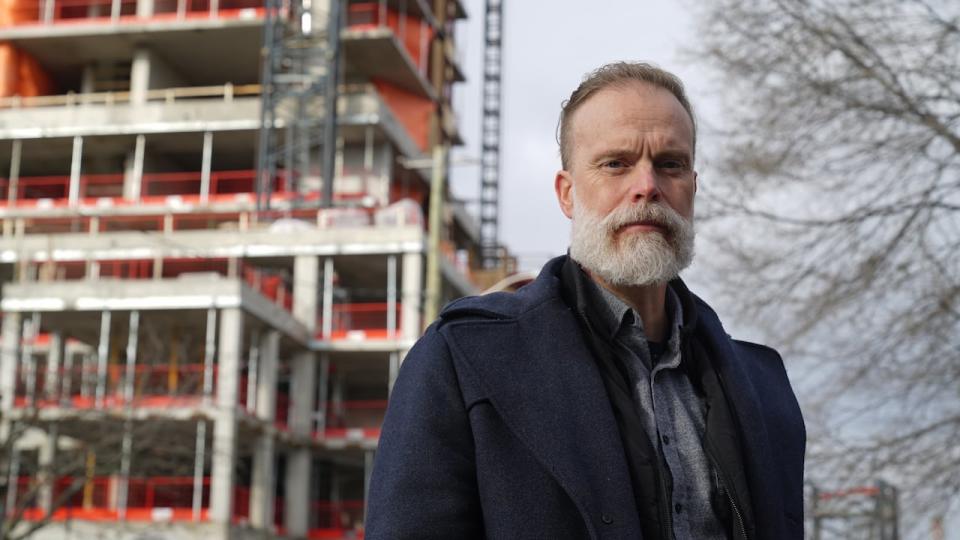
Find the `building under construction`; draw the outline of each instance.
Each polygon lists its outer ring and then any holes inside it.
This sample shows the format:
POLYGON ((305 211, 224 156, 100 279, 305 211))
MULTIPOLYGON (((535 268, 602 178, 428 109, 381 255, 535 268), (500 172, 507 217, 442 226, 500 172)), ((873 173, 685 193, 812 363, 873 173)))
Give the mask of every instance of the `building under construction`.
POLYGON ((5 0, 0 3, 0 176, 0 274, 3 312, 0 369, 2 528, 21 533, 41 523, 34 538, 353 538, 362 536, 365 494, 388 394, 401 361, 439 304, 474 291, 484 265, 478 224, 444 189, 446 149, 460 141, 450 95, 462 77, 454 37, 454 22, 466 16, 459 0, 5 0))

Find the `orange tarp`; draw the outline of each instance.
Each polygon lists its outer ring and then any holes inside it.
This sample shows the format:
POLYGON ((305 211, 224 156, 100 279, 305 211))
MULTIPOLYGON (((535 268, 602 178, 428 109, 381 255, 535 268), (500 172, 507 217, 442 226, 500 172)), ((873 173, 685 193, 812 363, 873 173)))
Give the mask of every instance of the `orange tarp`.
MULTIPOLYGON (((50 79, 36 59, 9 43, 0 43, 0 97, 6 97, 16 95, 27 97, 50 94, 52 90, 52 84, 50 79)), ((39 2, 35 0, 0 0, 0 27, 12 26, 25 22, 35 21, 39 19, 39 2)))
POLYGON ((29 97, 52 94, 53 89, 52 82, 38 61, 26 52, 20 50, 10 43, 0 43, 0 97, 6 97, 17 95, 24 97, 29 97))
POLYGON ((37 21, 39 18, 39 4, 41 3, 36 0, 0 0, 0 27, 10 26, 29 21, 37 21))
POLYGON ((430 99, 421 97, 417 95, 380 80, 373 79, 373 83, 384 102, 420 149, 426 151, 428 147, 431 117, 435 110, 434 104, 430 99))

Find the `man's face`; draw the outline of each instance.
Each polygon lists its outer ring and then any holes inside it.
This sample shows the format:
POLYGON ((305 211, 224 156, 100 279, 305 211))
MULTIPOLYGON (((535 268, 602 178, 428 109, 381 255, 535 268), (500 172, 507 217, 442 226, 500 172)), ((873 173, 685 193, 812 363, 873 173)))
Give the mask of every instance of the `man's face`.
POLYGON ((696 174, 693 169, 693 127, 689 116, 673 95, 667 91, 644 83, 634 82, 601 90, 584 102, 572 117, 568 169, 557 173, 555 188, 562 210, 573 222, 571 238, 571 256, 607 283, 622 285, 647 285, 666 282, 691 262, 693 251, 693 214, 696 174))

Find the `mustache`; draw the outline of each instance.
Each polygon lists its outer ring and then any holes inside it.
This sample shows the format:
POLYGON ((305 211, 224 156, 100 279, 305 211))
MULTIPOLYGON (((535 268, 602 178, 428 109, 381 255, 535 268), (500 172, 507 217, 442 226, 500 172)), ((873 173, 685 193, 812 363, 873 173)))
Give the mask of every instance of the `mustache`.
POLYGON ((684 226, 686 220, 671 208, 659 203, 645 203, 638 205, 633 205, 619 208, 605 217, 602 222, 603 226, 610 233, 629 225, 639 223, 651 224, 663 228, 668 234, 673 235, 684 226))

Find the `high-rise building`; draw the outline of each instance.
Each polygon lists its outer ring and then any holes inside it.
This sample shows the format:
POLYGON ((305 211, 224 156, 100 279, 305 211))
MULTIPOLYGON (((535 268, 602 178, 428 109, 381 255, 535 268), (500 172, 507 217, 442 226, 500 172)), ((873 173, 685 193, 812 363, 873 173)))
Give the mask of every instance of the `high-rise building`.
POLYGON ((459 0, 347 0, 340 4, 339 44, 328 38, 332 0, 167 0, 2 0, 0 8, 0 268, 3 316, 0 349, 0 420, 3 526, 23 531, 42 523, 34 538, 336 538, 361 536, 366 488, 390 387, 405 354, 423 329, 426 306, 476 291, 481 249, 477 222, 443 189, 438 243, 429 242, 427 215, 434 183, 447 175, 437 149, 460 143, 451 90, 463 77, 454 40, 455 21, 466 16, 459 0), (439 286, 434 297, 424 294, 429 246, 437 246, 439 286), (332 190, 325 190, 324 152, 332 156, 332 190), (328 113, 335 112, 337 130, 325 130, 328 113), (264 41, 264 30, 282 33, 264 41))

